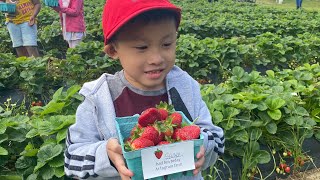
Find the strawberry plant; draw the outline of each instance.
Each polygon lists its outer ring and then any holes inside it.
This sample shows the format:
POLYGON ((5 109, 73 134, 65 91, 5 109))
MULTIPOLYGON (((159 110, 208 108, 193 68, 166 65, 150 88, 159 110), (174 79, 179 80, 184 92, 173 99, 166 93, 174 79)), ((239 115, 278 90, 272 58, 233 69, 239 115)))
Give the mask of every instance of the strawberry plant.
POLYGON ((54 178, 59 179, 63 179, 64 175, 64 158, 63 153, 65 140, 67 129, 75 120, 75 111, 82 98, 81 96, 76 94, 80 88, 80 86, 73 86, 64 92, 62 87, 55 92, 50 102, 41 106, 32 106, 29 112, 25 107, 23 103, 20 107, 16 107, 9 101, 4 103, 4 106, 0 106, 0 159, 0 165, 4 171, 8 171, 17 172, 25 178, 32 179, 49 179, 54 178))
MULTIPOLYGON (((260 75, 257 71, 253 71, 250 73, 245 72, 242 68, 237 67, 232 70, 233 76, 227 81, 218 85, 206 85, 202 86, 202 95, 210 110, 214 123, 224 128, 226 140, 226 157, 231 156, 237 156, 242 158, 243 164, 258 165, 253 159, 250 159, 253 146, 259 149, 259 145, 269 145, 277 149, 290 149, 293 155, 303 155, 301 147, 305 139, 311 137, 317 130, 317 126, 316 119, 312 118, 304 106, 304 96, 295 95, 310 89, 317 80, 313 81, 308 77, 308 73, 305 74, 303 84, 298 83, 297 76, 295 77, 289 74, 295 75, 300 74, 300 70, 292 71, 288 74, 284 71, 277 72, 271 71, 267 71, 265 76, 260 75), (250 135, 253 132, 261 132, 259 138, 252 142, 250 135), (306 86, 306 82, 312 84, 306 86), (252 146, 252 143, 257 145, 252 146)), ((243 173, 243 178, 252 167, 244 165, 243 173)), ((317 105, 311 108, 317 108, 318 104, 317 105)), ((261 162, 266 164, 266 161, 261 162)))

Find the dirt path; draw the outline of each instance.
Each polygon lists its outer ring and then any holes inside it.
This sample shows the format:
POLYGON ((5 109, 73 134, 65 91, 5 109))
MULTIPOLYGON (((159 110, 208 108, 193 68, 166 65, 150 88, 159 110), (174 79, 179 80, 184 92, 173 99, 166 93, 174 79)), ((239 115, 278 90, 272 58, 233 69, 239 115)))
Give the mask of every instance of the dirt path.
POLYGON ((286 180, 320 180, 320 168, 316 169, 313 169, 308 171, 302 172, 296 175, 293 175, 285 179, 286 180))

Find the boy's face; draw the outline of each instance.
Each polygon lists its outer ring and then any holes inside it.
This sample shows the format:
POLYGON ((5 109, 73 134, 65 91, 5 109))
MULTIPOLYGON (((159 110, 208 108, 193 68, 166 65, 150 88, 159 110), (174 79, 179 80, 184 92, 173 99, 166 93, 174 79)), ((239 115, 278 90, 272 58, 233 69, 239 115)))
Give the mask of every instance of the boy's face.
POLYGON ((126 25, 117 36, 114 48, 114 54, 113 58, 119 58, 121 64, 124 70, 126 79, 135 87, 144 90, 159 90, 165 86, 165 77, 174 65, 175 61, 176 42, 177 38, 175 20, 167 18, 169 19, 164 19, 158 22, 150 22, 146 24, 141 21, 137 21, 131 24, 126 25))

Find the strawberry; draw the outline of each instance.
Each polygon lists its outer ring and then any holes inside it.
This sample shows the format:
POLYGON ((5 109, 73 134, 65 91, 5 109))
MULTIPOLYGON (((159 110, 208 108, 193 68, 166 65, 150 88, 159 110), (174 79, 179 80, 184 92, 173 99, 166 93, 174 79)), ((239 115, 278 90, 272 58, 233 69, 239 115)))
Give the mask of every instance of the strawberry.
POLYGON ((177 139, 180 140, 184 141, 187 140, 198 139, 200 135, 200 127, 196 125, 188 125, 190 126, 186 126, 182 128, 178 131, 176 135, 177 135, 177 139))
POLYGON ((284 169, 286 173, 290 173, 290 169, 291 170, 289 166, 288 166, 284 169))
POLYGON ((139 117, 138 122, 142 127, 145 127, 149 125, 154 123, 156 121, 161 119, 161 117, 159 111, 155 108, 149 108, 144 111, 143 111, 139 117))
POLYGON ((161 117, 160 119, 161 121, 165 120, 168 116, 168 111, 165 109, 158 109, 159 112, 161 117))
POLYGON ((159 159, 162 157, 163 153, 164 152, 158 149, 154 152, 154 153, 158 160, 159 159))
POLYGON ((132 141, 131 145, 130 146, 132 150, 136 150, 141 149, 147 147, 154 146, 153 140, 152 142, 151 140, 141 137, 138 138, 132 141))
POLYGON ((161 145, 170 144, 170 142, 166 141, 162 141, 160 142, 156 145, 161 145))
POLYGON ((161 121, 166 120, 166 119, 170 113, 174 110, 173 105, 170 105, 165 102, 163 102, 161 101, 158 106, 157 104, 156 107, 157 108, 159 112, 161 117, 160 119, 161 121))
POLYGON ((176 112, 173 113, 168 117, 171 118, 171 124, 176 126, 177 127, 181 127, 182 119, 182 115, 180 113, 176 112))
POLYGON ((177 135, 181 128, 177 128, 175 129, 174 130, 174 131, 171 137, 173 140, 177 141, 178 140, 177 137, 178 139, 177 135))
POLYGON ((171 124, 171 121, 170 123, 167 119, 166 121, 159 121, 154 124, 154 126, 161 134, 161 135, 169 137, 171 137, 173 133, 173 128, 171 124))
POLYGON ((148 126, 144 128, 142 133, 141 133, 140 137, 148 139, 152 141, 153 141, 154 144, 156 144, 161 141, 159 139, 160 133, 155 127, 151 126, 148 126))
POLYGON ((143 128, 140 124, 138 124, 134 126, 130 132, 130 135, 133 136, 136 134, 140 134, 143 128))

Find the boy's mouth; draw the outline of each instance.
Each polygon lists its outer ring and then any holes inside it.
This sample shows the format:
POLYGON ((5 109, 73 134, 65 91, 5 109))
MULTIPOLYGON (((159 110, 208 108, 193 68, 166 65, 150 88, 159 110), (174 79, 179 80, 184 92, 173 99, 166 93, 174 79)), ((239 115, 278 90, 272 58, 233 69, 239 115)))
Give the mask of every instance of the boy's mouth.
POLYGON ((164 70, 152 70, 154 71, 149 71, 145 72, 149 78, 154 79, 156 79, 160 77, 163 71, 164 70))

